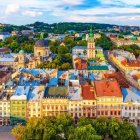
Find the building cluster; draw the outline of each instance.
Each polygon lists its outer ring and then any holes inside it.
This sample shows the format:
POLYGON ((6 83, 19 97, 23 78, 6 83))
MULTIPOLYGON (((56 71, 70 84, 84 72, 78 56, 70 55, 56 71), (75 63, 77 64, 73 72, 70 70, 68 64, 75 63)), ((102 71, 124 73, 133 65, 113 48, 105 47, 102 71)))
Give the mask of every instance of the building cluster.
POLYGON ((32 54, 28 54, 23 51, 25 50, 20 50, 19 53, 11 53, 11 51, 7 48, 1 48, 0 51, 0 65, 7 66, 13 69, 14 70, 18 70, 20 68, 36 68, 40 63, 48 60, 50 61, 52 60, 50 52, 50 50, 49 46, 48 41, 44 40, 45 39, 41 39, 37 41, 34 46, 34 53, 32 54))
POLYGON ((12 74, 10 80, 7 80, 0 85, 0 125, 7 125, 11 124, 24 123, 28 119, 34 117, 55 116, 64 113, 70 114, 74 119, 78 119, 82 116, 91 118, 95 118, 100 116, 104 116, 110 118, 119 118, 128 119, 136 124, 139 124, 140 114, 140 92, 135 88, 126 84, 125 80, 118 74, 113 71, 100 72, 87 70, 79 70, 59 71, 55 69, 28 69, 22 68, 12 74), (135 108, 135 110, 132 109, 135 108))
MULTIPOLYGON (((111 40, 115 46, 120 47, 120 46, 124 46, 136 44, 136 45, 140 46, 140 40, 133 39, 129 39, 115 38, 111 38, 111 40)), ((139 38, 138 37, 138 39, 139 39, 139 38)))
POLYGON ((87 42, 87 46, 76 46, 72 48, 73 65, 74 68, 80 70, 84 70, 103 71, 114 70, 115 72, 115 69, 109 64, 105 58, 103 51, 104 50, 100 47, 96 47, 95 44, 95 34, 94 36, 91 28, 90 30, 90 34, 88 36, 87 42))
POLYGON ((133 85, 140 90, 140 62, 139 57, 137 60, 134 54, 126 51, 120 50, 114 50, 109 53, 109 58, 112 63, 123 73, 124 73, 125 77, 131 84, 132 85, 133 85))
POLYGON ((90 29, 90 33, 87 37, 87 46, 76 46, 72 48, 72 53, 73 69, 67 71, 63 71, 55 69, 37 69, 37 66, 42 62, 52 61, 52 56, 48 42, 42 38, 35 43, 33 54, 27 54, 22 50, 16 54, 11 52, 9 49, 5 48, 0 49, 0 125, 5 125, 23 123, 30 118, 35 117, 55 116, 64 113, 69 114, 76 120, 83 116, 90 118, 94 118, 102 116, 109 118, 113 118, 126 119, 136 125, 140 125, 140 58, 136 59, 133 53, 121 50, 112 50, 107 55, 111 64, 107 61, 102 48, 95 46, 95 38, 99 37, 93 35, 92 29, 90 29), (116 68, 111 65, 112 63, 116 68))

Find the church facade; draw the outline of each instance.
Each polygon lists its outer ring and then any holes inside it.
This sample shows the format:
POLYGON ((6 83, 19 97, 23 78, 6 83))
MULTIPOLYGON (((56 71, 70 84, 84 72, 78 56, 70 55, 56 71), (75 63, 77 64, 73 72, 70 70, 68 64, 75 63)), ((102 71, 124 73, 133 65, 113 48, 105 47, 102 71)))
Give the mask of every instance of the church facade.
POLYGON ((48 60, 49 58, 50 60, 50 49, 49 44, 46 40, 42 39, 41 39, 37 41, 34 46, 34 53, 32 54, 28 54, 23 51, 25 50, 20 50, 18 54, 15 54, 13 53, 0 55, 0 65, 2 65, 10 67, 14 69, 15 70, 19 69, 20 68, 36 68, 40 63, 48 60))

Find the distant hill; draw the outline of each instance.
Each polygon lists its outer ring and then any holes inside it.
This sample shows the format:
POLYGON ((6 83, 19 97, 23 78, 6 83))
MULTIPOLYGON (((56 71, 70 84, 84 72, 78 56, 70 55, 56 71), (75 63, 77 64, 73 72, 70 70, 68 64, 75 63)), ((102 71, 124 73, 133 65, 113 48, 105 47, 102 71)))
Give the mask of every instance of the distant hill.
MULTIPOLYGON (((13 30, 27 30, 34 29, 34 31, 40 32, 57 33, 65 33, 70 30, 73 30, 77 32, 80 32, 89 30, 92 25, 93 29, 94 30, 98 29, 105 30, 109 28, 112 28, 117 25, 106 24, 94 23, 81 23, 67 22, 63 22, 50 24, 42 22, 36 22, 32 24, 24 25, 20 26, 12 25, 7 24, 7 26, 0 26, 0 32, 4 31, 11 32, 13 30)), ((128 26, 118 26, 121 27, 126 27, 124 28, 130 29, 130 27, 128 26)))

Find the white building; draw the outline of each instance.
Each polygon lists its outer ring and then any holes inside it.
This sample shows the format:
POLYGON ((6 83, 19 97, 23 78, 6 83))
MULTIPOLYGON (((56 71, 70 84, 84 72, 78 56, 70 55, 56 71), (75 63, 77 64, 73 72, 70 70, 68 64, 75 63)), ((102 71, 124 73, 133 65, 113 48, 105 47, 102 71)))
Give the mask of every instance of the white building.
POLYGON ((140 124, 140 91, 137 90, 133 87, 129 88, 123 88, 122 90, 123 96, 122 111, 122 117, 125 121, 125 119, 128 120, 128 121, 133 123, 137 126, 139 126, 140 124))
POLYGON ((6 40, 4 39, 11 36, 12 35, 8 32, 1 32, 0 35, 0 40, 6 40))

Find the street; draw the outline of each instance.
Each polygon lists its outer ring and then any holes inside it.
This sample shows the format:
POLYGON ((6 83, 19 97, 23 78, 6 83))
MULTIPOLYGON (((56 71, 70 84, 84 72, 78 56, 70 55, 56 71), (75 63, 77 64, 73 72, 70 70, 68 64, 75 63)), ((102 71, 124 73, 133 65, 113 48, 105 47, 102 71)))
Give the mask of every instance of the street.
POLYGON ((10 126, 0 126, 0 140, 14 140, 16 139, 12 136, 11 131, 12 127, 10 126))

